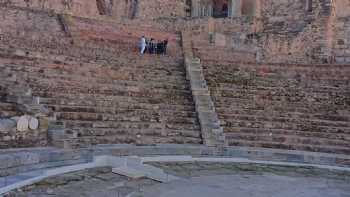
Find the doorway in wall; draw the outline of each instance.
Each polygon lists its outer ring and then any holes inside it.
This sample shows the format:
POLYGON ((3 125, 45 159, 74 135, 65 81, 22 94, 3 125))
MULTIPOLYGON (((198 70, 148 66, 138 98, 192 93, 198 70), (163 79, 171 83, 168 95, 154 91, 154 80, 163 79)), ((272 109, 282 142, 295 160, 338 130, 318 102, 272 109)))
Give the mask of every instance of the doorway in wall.
POLYGON ((213 0, 213 11, 212 16, 215 18, 224 18, 229 16, 229 5, 231 5, 230 0, 213 0))

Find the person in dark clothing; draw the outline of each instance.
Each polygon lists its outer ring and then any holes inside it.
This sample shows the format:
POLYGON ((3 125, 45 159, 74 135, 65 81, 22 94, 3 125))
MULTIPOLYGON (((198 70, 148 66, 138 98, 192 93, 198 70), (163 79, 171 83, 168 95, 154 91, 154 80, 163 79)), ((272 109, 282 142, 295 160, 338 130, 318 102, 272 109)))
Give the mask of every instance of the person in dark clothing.
POLYGON ((155 53, 156 45, 156 43, 155 43, 153 38, 151 38, 150 43, 150 53, 153 54, 155 53))
POLYGON ((163 54, 166 54, 167 52, 168 39, 167 39, 163 41, 163 54))
POLYGON ((164 49, 163 45, 163 42, 161 41, 160 40, 157 44, 157 54, 162 54, 163 52, 163 47, 164 49))
POLYGON ((149 53, 150 43, 149 39, 146 38, 146 42, 145 53, 149 53))

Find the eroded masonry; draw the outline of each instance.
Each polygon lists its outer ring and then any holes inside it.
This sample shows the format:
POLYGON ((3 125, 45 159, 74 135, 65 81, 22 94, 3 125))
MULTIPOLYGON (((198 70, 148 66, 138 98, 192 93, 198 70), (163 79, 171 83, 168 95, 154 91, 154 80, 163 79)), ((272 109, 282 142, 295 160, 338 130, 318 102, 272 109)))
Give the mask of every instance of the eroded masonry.
POLYGON ((332 153, 350 154, 350 0, 133 0, 0 0, 0 149, 32 147, 84 148, 99 144, 132 144, 143 145, 166 144, 204 144, 210 146, 238 146, 295 150, 332 153), (139 55, 138 48, 139 39, 142 35, 160 40, 169 39, 169 53, 163 56, 139 55))

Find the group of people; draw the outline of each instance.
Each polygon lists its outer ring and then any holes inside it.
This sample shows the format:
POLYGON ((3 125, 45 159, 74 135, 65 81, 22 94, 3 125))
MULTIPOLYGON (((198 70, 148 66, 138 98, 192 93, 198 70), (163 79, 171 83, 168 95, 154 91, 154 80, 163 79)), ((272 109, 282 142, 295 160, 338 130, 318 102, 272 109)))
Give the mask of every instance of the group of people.
POLYGON ((152 38, 150 39, 145 38, 143 35, 140 41, 140 53, 143 54, 147 53, 152 54, 166 54, 167 50, 168 41, 167 39, 162 41, 157 41, 152 38))

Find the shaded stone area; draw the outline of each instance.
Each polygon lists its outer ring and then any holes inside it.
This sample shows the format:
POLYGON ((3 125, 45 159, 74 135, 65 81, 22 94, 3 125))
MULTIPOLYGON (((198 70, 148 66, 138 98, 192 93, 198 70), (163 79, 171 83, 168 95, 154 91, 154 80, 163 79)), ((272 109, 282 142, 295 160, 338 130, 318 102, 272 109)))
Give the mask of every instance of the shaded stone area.
POLYGON ((7 197, 45 197, 49 196, 70 197, 93 197, 97 196, 102 197, 123 197, 140 190, 145 187, 151 185, 158 183, 158 182, 147 179, 138 179, 132 180, 124 176, 121 176, 113 173, 111 168, 106 167, 104 168, 97 168, 66 174, 51 178, 46 179, 36 184, 16 190, 4 196, 7 197))

